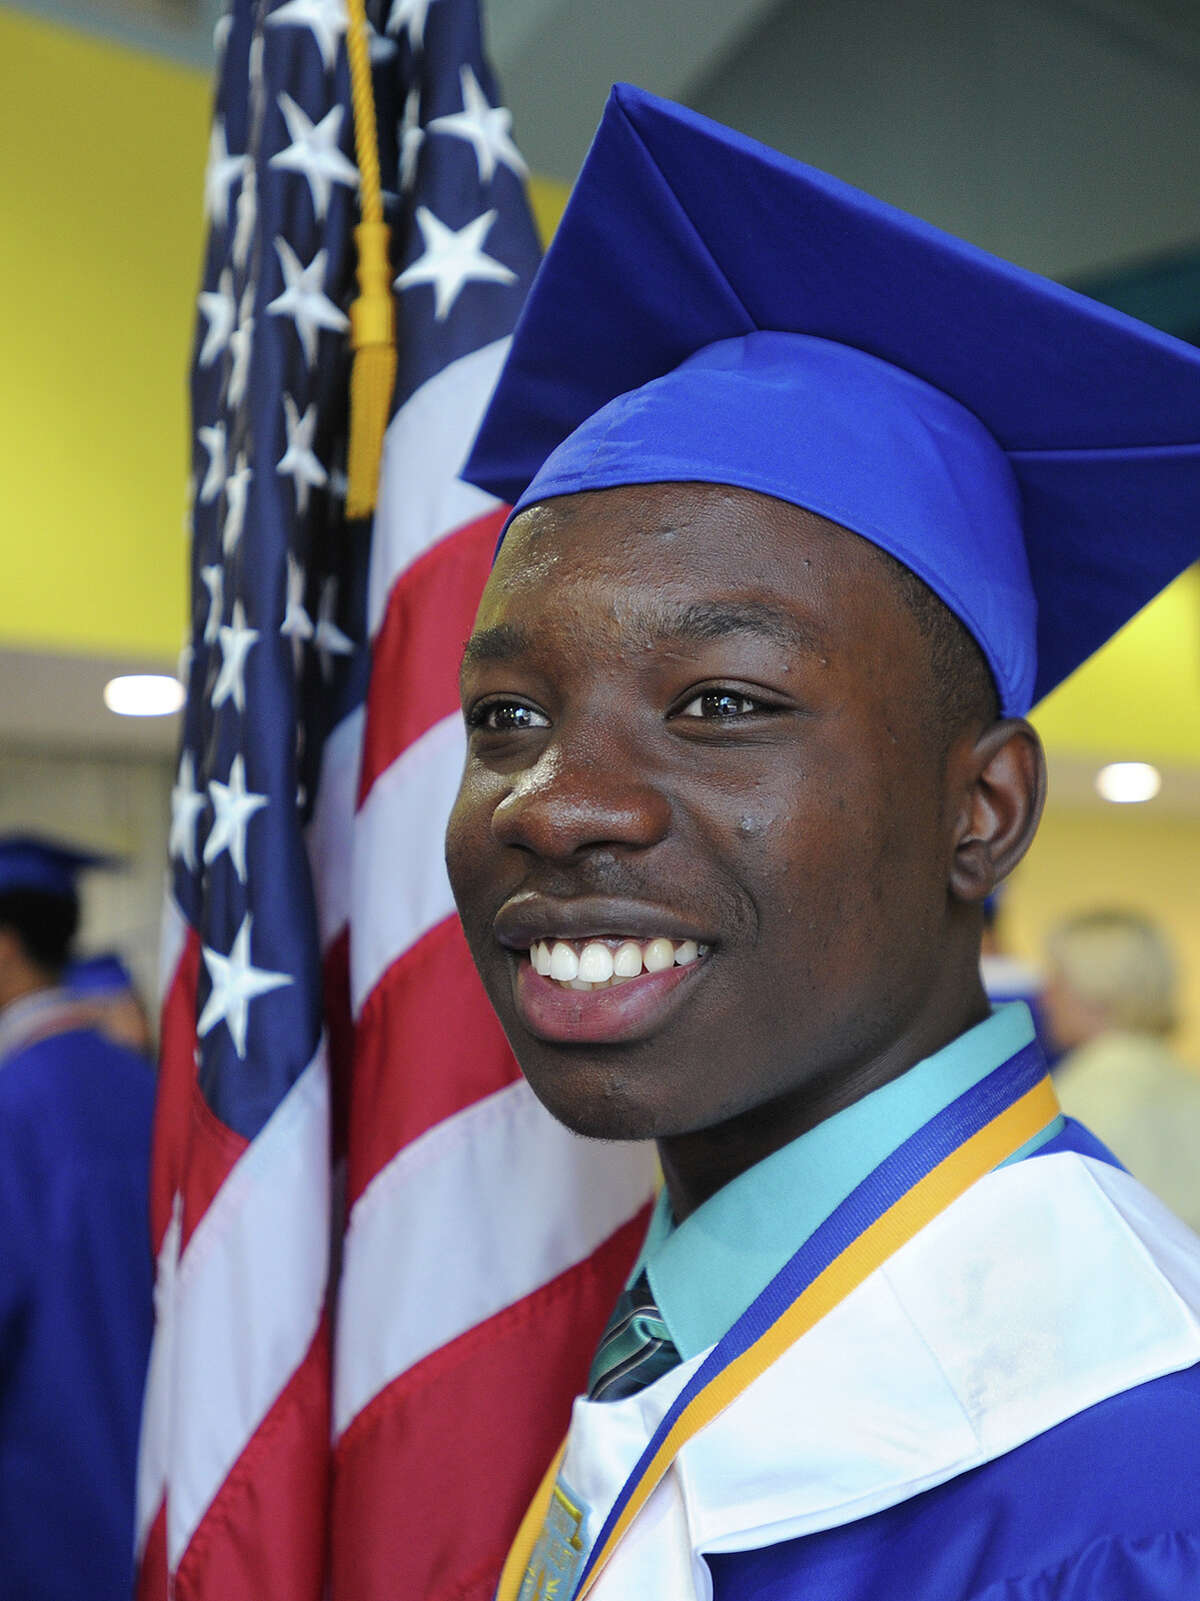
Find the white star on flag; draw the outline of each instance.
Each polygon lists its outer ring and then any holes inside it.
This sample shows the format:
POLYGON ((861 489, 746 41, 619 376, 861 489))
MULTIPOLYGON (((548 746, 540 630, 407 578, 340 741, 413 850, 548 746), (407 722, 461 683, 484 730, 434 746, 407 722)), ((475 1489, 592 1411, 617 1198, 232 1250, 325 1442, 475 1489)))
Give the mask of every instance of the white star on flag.
POLYGON ((225 268, 221 272, 217 291, 202 291, 198 297, 198 308, 208 321, 205 338, 197 359, 201 367, 208 367, 226 347, 235 323, 237 310, 231 269, 225 268))
POLYGON ((249 490, 254 470, 248 465, 245 453, 239 453, 234 472, 230 474, 225 483, 226 499, 226 513, 222 531, 222 549, 225 556, 231 554, 240 540, 245 521, 249 490))
POLYGON ((372 66, 389 62, 397 53, 398 47, 395 41, 377 32, 368 18, 367 23, 368 49, 372 66))
POLYGON ((197 438, 209 455, 209 463, 198 494, 201 503, 210 504, 219 494, 224 484, 226 475, 226 426, 222 420, 210 426, 201 426, 197 431, 197 438))
POLYGON ((287 552, 287 590, 285 616, 280 626, 280 634, 291 639, 294 670, 298 672, 302 658, 304 644, 314 637, 314 624, 303 604, 306 578, 304 569, 292 552, 287 552))
POLYGON ((235 228, 231 251, 233 262, 239 271, 245 268, 255 236, 257 217, 257 183, 256 170, 251 162, 247 167, 235 205, 235 228))
POLYGON ((323 63, 327 71, 332 67, 336 59, 340 39, 347 27, 347 16, 344 0, 288 0, 267 17, 267 25, 284 25, 309 27, 318 46, 323 63))
POLYGON ((287 240, 277 236, 275 243, 286 286, 283 292, 268 304, 267 310, 276 315, 287 315, 294 320, 308 366, 312 366, 316 356, 319 328, 342 332, 349 327, 349 319, 323 292, 327 255, 326 249, 321 249, 307 266, 303 266, 287 240))
POLYGON ((232 697, 236 709, 241 713, 245 707, 245 670, 247 655, 260 636, 258 631, 247 626, 243 603, 239 600, 234 603, 231 625, 222 625, 218 631, 218 641, 222 655, 222 663, 212 690, 211 705, 216 710, 232 697))
POLYGON ((317 403, 311 403, 301 417, 291 396, 285 393, 283 400, 288 441, 287 450, 277 465, 277 473, 292 477, 295 490, 297 511, 301 516, 306 511, 311 487, 324 487, 329 475, 311 448, 317 422, 317 403))
POLYGON ((425 137, 425 131, 420 124, 420 90, 415 85, 409 91, 406 97, 403 117, 398 129, 400 162, 401 188, 406 194, 412 187, 416 179, 418 156, 425 137))
POLYGON ((465 285, 474 281, 508 284, 516 280, 516 275, 511 269, 484 253, 481 246, 499 214, 492 208, 456 231, 443 224, 427 207, 418 206, 415 215, 425 246, 425 253, 396 277, 395 288, 406 289, 425 283, 433 283, 435 292, 435 315, 438 321, 445 320, 465 285))
POLYGON ((270 158, 270 166, 299 172, 305 177, 310 187, 316 218, 323 221, 327 211, 333 182, 354 189, 359 181, 358 169, 339 148, 340 132, 345 108, 336 105, 315 126, 300 106, 286 93, 279 93, 278 102, 293 143, 270 158))
POLYGON ((168 852, 172 860, 182 858, 187 868, 193 872, 196 868, 196 822, 205 805, 205 794, 196 790, 194 759, 191 751, 185 751, 181 759, 177 780, 170 797, 171 813, 168 852))
POLYGON ((252 965, 250 950, 252 913, 246 912, 227 958, 206 946, 202 947, 202 955, 212 983, 212 989, 197 1024, 197 1035, 203 1039, 221 1020, 227 1024, 238 1058, 244 1058, 250 1002, 294 981, 291 975, 256 968, 252 965))
POLYGON ((219 564, 201 566, 200 575, 209 595, 209 607, 203 635, 204 642, 211 644, 217 640, 219 627, 223 616, 223 567, 219 564))
POLYGON ((224 120, 218 116, 213 122, 205 180, 205 215, 219 228, 226 228, 228 220, 228 207, 230 190, 248 167, 245 155, 230 154, 227 147, 224 120))
POLYGON ((255 319, 251 313, 254 301, 254 285, 248 285, 242 297, 238 323, 229 336, 229 347, 232 358, 228 383, 227 400, 231 407, 239 407, 245 395, 248 383, 255 319))
POLYGON ((386 28, 388 34, 398 36, 402 28, 406 32, 411 46, 415 51, 422 48, 427 15, 434 0, 397 0, 389 16, 386 28))
POLYGON ((333 671, 333 657, 351 655, 354 650, 354 643, 337 625, 334 619, 337 599, 337 579, 332 577, 326 580, 322 587, 314 639, 315 646, 320 656, 323 677, 328 678, 333 671))
POLYGON ((249 821, 257 811, 268 805, 268 795, 247 792, 245 781, 245 762, 241 752, 232 761, 228 785, 215 780, 209 782, 208 789, 214 811, 214 821, 203 849, 203 859, 206 864, 213 862, 223 851, 227 851, 240 881, 246 882, 246 835, 249 821))
POLYGON ((512 115, 505 107, 492 107, 469 64, 460 69, 463 111, 434 118, 428 125, 428 129, 461 138, 471 144, 476 157, 480 182, 485 185, 491 181, 499 160, 521 178, 527 176, 527 166, 510 136, 512 115))

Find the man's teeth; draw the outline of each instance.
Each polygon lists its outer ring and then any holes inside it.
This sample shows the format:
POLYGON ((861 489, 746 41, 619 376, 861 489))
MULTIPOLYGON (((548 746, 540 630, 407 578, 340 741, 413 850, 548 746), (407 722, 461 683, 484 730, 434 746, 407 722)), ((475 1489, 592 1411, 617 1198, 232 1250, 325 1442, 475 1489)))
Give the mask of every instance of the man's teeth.
POLYGON ((583 941, 534 941, 529 953, 531 963, 537 973, 572 989, 585 990, 617 984, 639 976, 643 971, 653 973, 695 963, 708 949, 693 940, 674 941, 661 937, 646 941, 603 939, 583 941))

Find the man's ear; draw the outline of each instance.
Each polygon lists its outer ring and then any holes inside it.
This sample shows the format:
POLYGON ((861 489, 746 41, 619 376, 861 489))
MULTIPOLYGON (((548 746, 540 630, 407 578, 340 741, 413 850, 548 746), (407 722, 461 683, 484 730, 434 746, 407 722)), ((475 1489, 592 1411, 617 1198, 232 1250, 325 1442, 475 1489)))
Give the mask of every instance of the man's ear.
POLYGON ((1025 719, 1002 719, 988 726, 971 745, 966 742, 951 756, 950 769, 958 799, 949 888, 959 900, 980 904, 1017 866, 1033 840, 1043 809, 1046 787, 1045 757, 1038 734, 1025 719))

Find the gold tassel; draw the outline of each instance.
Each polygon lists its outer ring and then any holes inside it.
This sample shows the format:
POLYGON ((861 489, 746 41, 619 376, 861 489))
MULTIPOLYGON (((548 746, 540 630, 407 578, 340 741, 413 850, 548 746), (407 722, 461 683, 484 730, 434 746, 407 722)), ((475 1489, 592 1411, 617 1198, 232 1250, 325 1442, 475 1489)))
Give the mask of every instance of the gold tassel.
POLYGON ((375 508, 383 445, 396 374, 395 316, 391 290, 387 224, 380 222, 364 222, 355 229, 360 294, 350 307, 351 345, 354 352, 350 386, 350 409, 346 507, 348 518, 363 518, 375 508))
POLYGON ((348 518, 366 518, 375 508, 382 453, 397 366, 395 316, 390 279, 389 232, 383 217, 375 112, 367 39, 364 0, 349 0, 347 40, 354 114, 355 142, 360 178, 361 223, 355 230, 359 295, 350 308, 352 354, 346 508, 348 518))

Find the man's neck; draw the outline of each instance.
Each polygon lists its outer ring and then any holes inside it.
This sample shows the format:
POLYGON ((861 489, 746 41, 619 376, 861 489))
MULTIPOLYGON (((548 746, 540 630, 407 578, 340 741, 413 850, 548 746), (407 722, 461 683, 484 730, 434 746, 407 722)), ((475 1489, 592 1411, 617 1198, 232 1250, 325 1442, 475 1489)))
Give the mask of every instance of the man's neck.
POLYGON ((858 1065, 810 1078, 785 1097, 748 1110, 718 1126, 658 1140, 660 1161, 675 1220, 679 1223, 719 1189, 760 1160, 901 1075, 988 1017, 990 1009, 975 967, 971 983, 964 983, 953 1007, 916 1021, 886 1048, 858 1065))

